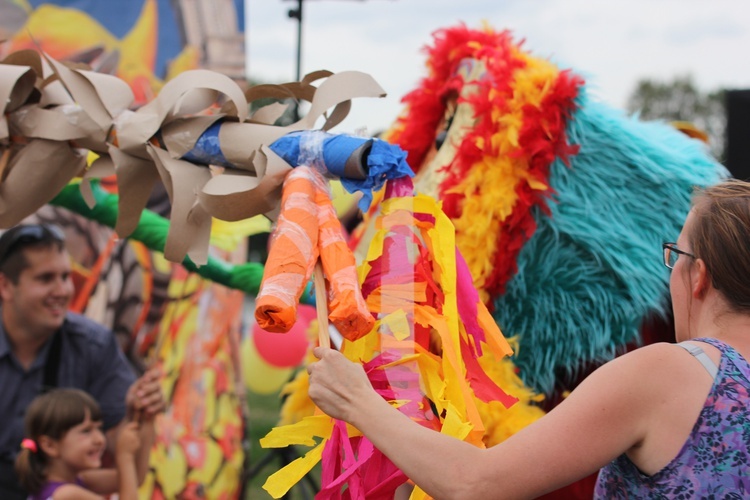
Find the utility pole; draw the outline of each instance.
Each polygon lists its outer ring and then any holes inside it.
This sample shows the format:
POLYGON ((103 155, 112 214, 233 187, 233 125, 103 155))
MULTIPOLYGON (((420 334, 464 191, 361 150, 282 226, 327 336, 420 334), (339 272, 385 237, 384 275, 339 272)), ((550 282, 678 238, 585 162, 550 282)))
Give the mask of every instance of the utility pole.
MULTIPOLYGON (((290 19, 294 19, 298 21, 297 40, 296 69, 296 81, 300 81, 302 76, 302 37, 303 15, 303 8, 304 0, 286 0, 289 1, 296 1, 297 7, 289 9, 287 14, 290 19)), ((295 121, 299 120, 299 103, 296 103, 294 107, 294 113, 295 121)))
POLYGON ((298 21, 297 41, 296 68, 296 81, 301 81, 302 40, 303 12, 303 6, 304 0, 297 0, 297 7, 293 8, 288 11, 288 18, 295 19, 298 21))

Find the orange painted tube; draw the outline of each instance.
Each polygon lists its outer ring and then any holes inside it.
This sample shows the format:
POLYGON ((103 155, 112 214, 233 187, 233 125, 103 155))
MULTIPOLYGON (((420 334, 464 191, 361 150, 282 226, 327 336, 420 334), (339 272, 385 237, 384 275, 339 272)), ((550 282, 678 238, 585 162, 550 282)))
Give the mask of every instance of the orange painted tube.
POLYGON ((316 191, 316 204, 318 208, 318 221, 319 227, 318 244, 323 270, 328 282, 329 291, 328 295, 329 309, 328 317, 344 338, 353 341, 369 333, 376 322, 368 309, 360 288, 357 275, 355 258, 344 237, 342 227, 332 203, 328 189, 316 191))
POLYGON ((295 322, 297 304, 319 258, 326 278, 326 293, 328 308, 328 318, 346 339, 355 340, 369 333, 375 322, 362 296, 358 281, 355 259, 344 238, 343 231, 330 198, 326 180, 312 167, 300 166, 291 171, 284 182, 280 214, 272 239, 259 294, 256 300, 255 316, 259 326, 268 332, 287 333, 295 322))
POLYGON ((314 266, 318 259, 318 211, 316 203, 316 190, 325 189, 325 182, 321 176, 308 167, 297 167, 287 175, 283 187, 280 214, 272 238, 259 293, 256 299, 255 318, 261 328, 270 332, 287 333, 296 321, 297 305, 307 283, 311 277, 314 266))

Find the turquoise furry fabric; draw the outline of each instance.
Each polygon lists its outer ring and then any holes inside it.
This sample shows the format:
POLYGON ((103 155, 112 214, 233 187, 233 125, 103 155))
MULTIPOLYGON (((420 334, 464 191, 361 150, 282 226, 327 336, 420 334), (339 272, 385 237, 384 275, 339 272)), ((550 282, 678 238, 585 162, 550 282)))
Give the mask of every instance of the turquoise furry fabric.
POLYGON ((520 335, 520 347, 514 359, 526 384, 543 393, 552 393, 557 375, 567 372, 572 375, 586 363, 611 359, 619 347, 638 339, 641 322, 652 313, 662 314, 670 307, 668 295, 668 270, 662 264, 661 242, 676 240, 689 207, 693 187, 710 185, 727 176, 725 169, 709 156, 703 144, 682 134, 667 124, 641 122, 603 104, 589 99, 582 93, 577 102, 580 107, 567 127, 570 142, 580 145, 580 152, 572 160, 570 169, 558 160, 551 166, 550 183, 556 192, 549 217, 538 210, 534 215, 539 227, 518 256, 518 274, 508 283, 506 293, 495 300, 494 316, 506 336, 520 335))

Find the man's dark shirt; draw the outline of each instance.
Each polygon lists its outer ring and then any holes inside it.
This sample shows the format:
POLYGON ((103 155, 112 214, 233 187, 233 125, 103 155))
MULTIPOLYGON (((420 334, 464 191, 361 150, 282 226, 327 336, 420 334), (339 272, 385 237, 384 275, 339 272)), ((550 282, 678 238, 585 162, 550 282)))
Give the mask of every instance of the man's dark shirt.
MULTIPOLYGON (((125 416, 125 399, 128 388, 135 380, 135 375, 118 345, 114 334, 108 329, 80 315, 69 313, 61 328, 61 351, 57 386, 78 388, 90 394, 99 404, 102 410, 103 424, 105 430, 117 425, 125 416)), ((12 353, 9 339, 0 321, 0 461, 14 460, 24 433, 24 414, 31 401, 41 393, 44 367, 49 355, 51 340, 44 344, 27 372, 12 353)))

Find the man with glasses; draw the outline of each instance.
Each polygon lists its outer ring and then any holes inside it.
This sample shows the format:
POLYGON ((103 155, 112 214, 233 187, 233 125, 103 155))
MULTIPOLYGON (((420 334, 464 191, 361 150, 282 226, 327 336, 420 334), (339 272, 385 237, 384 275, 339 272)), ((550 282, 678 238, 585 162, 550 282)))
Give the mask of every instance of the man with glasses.
POLYGON ((137 380, 110 330, 82 316, 68 312, 73 293, 70 258, 66 250, 63 233, 55 225, 18 225, 0 236, 0 414, 0 499, 25 499, 26 495, 19 487, 13 469, 13 463, 23 437, 25 411, 32 399, 40 393, 53 387, 75 387, 90 393, 101 405, 104 427, 110 435, 127 414, 143 411, 148 418, 165 409, 157 371, 151 370, 137 380))

